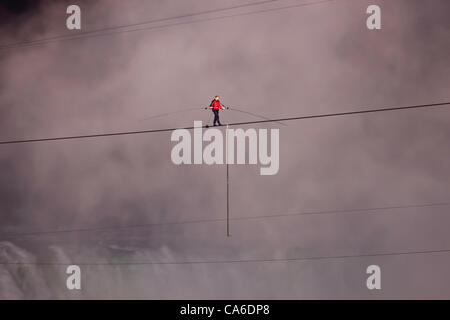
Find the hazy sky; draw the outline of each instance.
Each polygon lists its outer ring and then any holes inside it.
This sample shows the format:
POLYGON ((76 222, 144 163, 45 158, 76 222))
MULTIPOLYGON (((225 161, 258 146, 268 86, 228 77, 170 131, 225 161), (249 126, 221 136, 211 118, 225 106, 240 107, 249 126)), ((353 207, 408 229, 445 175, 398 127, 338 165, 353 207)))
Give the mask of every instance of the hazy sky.
MULTIPOLYGON (((211 121, 211 112, 202 110, 217 93, 225 104, 272 118, 450 101, 450 3, 446 0, 408 0, 386 1, 336 0, 329 3, 139 31, 45 44, 26 48, 0 49, 0 140, 45 137, 184 126, 192 126, 194 120, 211 121), (366 7, 377 3, 382 9, 382 30, 371 31, 366 28, 366 7), (143 119, 158 114, 197 107, 197 110, 149 120, 143 119)), ((437 108, 289 122, 255 126, 280 129, 280 170, 276 176, 260 176, 258 166, 230 166, 232 218, 304 212, 395 206, 448 202, 450 198, 450 108, 437 108)), ((29 231, 99 227, 225 218, 225 166, 175 166, 170 159, 170 132, 142 135, 0 146, 0 228, 3 234, 29 231)), ((232 238, 225 237, 225 223, 217 222, 12 238, 0 237, 0 261, 110 262, 263 259, 347 255, 442 249, 450 249, 449 206, 430 207, 231 221, 232 238)), ((0 266, 0 298, 412 298, 450 298, 450 253, 431 254, 289 262, 168 266, 90 267, 83 269, 83 290, 76 294, 65 289, 65 267, 0 266), (372 263, 382 267, 382 291, 369 291, 366 287, 366 267, 372 263)), ((1 45, 70 34, 65 25, 67 4, 79 3, 82 11, 82 32, 237 5, 244 1, 192 0, 23 1, 1 8, 1 45)), ((171 22, 185 22, 298 4, 300 0, 281 0, 274 3, 180 19, 171 22)), ((256 118, 228 110, 221 113, 222 122, 250 121, 256 118)))

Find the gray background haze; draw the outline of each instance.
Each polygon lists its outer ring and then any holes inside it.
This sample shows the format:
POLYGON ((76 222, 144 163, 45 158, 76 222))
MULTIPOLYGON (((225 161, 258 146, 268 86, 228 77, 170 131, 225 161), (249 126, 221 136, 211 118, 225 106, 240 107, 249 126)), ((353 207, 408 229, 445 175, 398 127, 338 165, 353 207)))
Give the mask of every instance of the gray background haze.
MULTIPOLYGON (((337 0, 330 3, 165 28, 52 43, 41 46, 0 50, 0 140, 187 126, 195 120, 210 121, 210 112, 202 109, 216 93, 225 104, 269 117, 282 117, 450 101, 450 2, 446 0, 337 0), (371 4, 381 5, 383 29, 370 32, 366 27, 366 7, 371 4), (199 110, 143 121, 147 116, 195 107, 199 110)), ((170 133, 0 146, 0 261, 109 262, 262 259, 363 254, 438 249, 450 249, 449 206, 287 217, 231 222, 232 238, 225 237, 225 224, 221 222, 8 238, 4 234, 34 231, 128 225, 221 218, 225 216, 225 166, 174 166, 170 159, 170 133)), ((290 122, 285 126, 267 124, 256 127, 280 128, 280 172, 274 176, 260 176, 258 166, 231 166, 231 217, 446 202, 450 199, 450 109, 438 108, 290 122)), ((66 289, 64 266, 0 265, 0 299, 180 298, 289 298, 373 299, 386 298, 450 298, 450 253, 434 254, 289 262, 191 265, 99 266, 82 267, 82 291, 73 293, 66 289), (372 263, 382 268, 382 290, 367 290, 365 269, 372 263)), ((78 2, 82 10, 83 31, 236 5, 244 1, 192 0, 29 1, 21 7, 2 6, 0 28, 1 45, 65 34, 66 5, 78 2)), ((207 18, 302 2, 287 0, 276 3, 201 16, 207 18)), ((256 120, 252 116, 224 110, 221 114, 223 122, 256 120)))

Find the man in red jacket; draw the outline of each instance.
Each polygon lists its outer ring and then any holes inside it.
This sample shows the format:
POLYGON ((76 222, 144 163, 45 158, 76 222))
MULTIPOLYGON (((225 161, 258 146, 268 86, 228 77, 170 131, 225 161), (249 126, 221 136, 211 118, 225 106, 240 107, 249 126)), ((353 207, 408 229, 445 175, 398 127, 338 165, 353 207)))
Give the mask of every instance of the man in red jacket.
POLYGON ((221 125, 219 118, 219 110, 223 110, 225 109, 223 105, 221 104, 219 100, 219 96, 215 96, 215 97, 212 101, 209 107, 213 111, 214 115, 214 120, 213 124, 215 127, 217 122, 220 127, 221 125))

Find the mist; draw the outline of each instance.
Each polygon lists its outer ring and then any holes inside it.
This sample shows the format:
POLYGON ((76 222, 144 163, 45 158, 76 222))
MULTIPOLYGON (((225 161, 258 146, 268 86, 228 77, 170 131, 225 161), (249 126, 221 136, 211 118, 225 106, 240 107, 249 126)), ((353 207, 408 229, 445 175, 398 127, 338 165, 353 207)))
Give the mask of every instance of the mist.
MULTIPOLYGON (((236 220, 240 218, 303 212, 396 206, 445 202, 449 200, 450 162, 450 111, 447 107, 332 118, 260 124, 254 128, 280 129, 279 172, 272 176, 260 176, 258 166, 230 165, 230 238, 226 234, 226 170, 224 165, 179 166, 172 164, 170 132, 0 146, 0 288, 0 299, 333 299, 450 298, 449 276, 450 256, 445 253, 422 255, 293 261, 167 265, 116 265, 112 263, 247 260, 350 255, 450 248, 448 206, 381 210, 368 214, 361 212, 236 220), (38 265, 31 262, 82 263, 82 291, 67 291, 65 265, 38 265), (382 291, 371 291, 366 288, 366 267, 377 263, 383 271, 382 291), (103 230, 21 236, 10 236, 17 233, 87 228, 107 228, 103 230), (207 219, 216 222, 172 224, 207 219), (110 227, 150 225, 154 226, 116 229, 110 227)), ((204 110, 216 93, 224 104, 274 118, 449 101, 450 57, 448 1, 436 0, 426 5, 420 0, 380 1, 337 0, 329 3, 139 31, 53 42, 37 46, 0 49, 0 141, 193 126, 194 121, 212 122, 210 110, 204 110), (371 31, 366 28, 366 7, 371 4, 381 5, 382 30, 371 31), (199 107, 195 110, 152 119, 153 115, 199 107)), ((77 1, 82 11, 82 32, 242 4, 242 1, 183 0, 77 1)), ((67 1, 31 1, 20 7, 1 7, 1 45, 71 33, 65 26, 67 1)), ((223 123, 257 120, 251 115, 225 110, 220 112, 223 123)), ((258 6, 266 9, 300 2, 294 0, 258 6)), ((225 14, 250 12, 256 8, 241 8, 225 14)), ((199 18, 220 17, 226 13, 212 13, 199 18)), ((188 22, 196 17, 174 20, 188 22)))

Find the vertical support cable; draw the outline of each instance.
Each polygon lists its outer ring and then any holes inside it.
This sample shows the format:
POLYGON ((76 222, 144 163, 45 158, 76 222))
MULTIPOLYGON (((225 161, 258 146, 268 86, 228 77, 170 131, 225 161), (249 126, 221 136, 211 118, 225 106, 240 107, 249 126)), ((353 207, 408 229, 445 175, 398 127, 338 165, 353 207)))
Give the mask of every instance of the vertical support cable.
POLYGON ((226 183, 227 191, 226 189, 227 199, 226 209, 227 231, 227 237, 230 237, 229 218, 229 173, 229 168, 228 149, 228 125, 227 123, 226 132, 226 150, 225 155, 226 153, 226 183))

